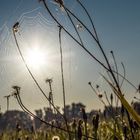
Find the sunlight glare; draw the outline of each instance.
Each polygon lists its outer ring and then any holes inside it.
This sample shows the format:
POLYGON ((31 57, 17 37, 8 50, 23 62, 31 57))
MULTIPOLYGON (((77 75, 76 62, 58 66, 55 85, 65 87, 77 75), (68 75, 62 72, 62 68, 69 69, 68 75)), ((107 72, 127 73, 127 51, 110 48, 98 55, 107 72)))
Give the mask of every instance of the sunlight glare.
POLYGON ((46 58, 47 60, 46 56, 43 51, 42 51, 37 48, 32 49, 28 50, 26 60, 27 58, 27 61, 28 65, 34 68, 38 68, 44 65, 45 63, 46 65, 46 58))

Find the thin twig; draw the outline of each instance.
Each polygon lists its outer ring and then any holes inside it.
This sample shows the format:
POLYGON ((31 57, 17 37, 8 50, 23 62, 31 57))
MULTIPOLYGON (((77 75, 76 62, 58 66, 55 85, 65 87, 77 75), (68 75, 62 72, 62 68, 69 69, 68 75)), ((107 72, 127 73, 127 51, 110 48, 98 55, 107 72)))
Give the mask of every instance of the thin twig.
MULTIPOLYGON (((62 85, 63 95, 63 99, 64 113, 64 117, 66 125, 66 127, 68 131, 69 132, 69 129, 66 115, 66 99, 65 86, 64 76, 63 63, 63 53, 62 46, 61 37, 61 33, 62 29, 60 25, 59 30, 59 44, 60 48, 61 62, 61 71, 62 85)), ((69 139, 71 140, 71 137, 70 133, 68 133, 69 135, 69 139)))

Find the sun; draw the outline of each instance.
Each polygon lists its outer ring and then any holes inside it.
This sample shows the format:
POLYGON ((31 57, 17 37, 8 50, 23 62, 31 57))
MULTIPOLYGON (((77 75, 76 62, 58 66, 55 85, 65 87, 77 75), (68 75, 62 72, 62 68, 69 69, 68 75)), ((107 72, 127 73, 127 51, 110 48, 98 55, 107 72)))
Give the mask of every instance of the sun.
POLYGON ((27 63, 30 67, 35 68, 39 68, 47 63, 46 58, 47 60, 47 56, 46 53, 45 53, 39 49, 37 48, 32 48, 34 49, 30 49, 27 51, 26 60, 27 63))

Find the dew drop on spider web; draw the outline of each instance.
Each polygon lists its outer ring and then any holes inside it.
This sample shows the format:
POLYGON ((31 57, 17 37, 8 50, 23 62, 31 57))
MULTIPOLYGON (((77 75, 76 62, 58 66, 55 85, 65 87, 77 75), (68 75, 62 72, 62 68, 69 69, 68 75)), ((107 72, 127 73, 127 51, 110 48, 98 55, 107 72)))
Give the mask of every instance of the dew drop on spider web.
POLYGON ((83 30, 83 27, 79 22, 76 26, 77 29, 81 31, 83 30))

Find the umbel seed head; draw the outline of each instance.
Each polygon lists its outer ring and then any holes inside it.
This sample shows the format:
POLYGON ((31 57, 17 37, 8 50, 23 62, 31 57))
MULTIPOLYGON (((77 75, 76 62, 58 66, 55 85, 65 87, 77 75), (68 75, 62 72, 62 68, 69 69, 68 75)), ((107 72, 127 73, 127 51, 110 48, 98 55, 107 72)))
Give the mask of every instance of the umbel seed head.
POLYGON ((18 86, 12 86, 12 88, 16 91, 16 95, 18 92, 18 95, 21 88, 18 86))

